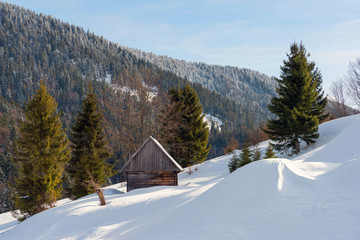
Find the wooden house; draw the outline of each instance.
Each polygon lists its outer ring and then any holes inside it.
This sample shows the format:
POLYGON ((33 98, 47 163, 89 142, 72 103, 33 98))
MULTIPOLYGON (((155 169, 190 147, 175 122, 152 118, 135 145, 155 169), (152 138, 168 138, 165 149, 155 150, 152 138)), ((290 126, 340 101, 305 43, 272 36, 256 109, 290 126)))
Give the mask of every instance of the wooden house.
POLYGON ((138 150, 127 162, 120 171, 126 174, 127 180, 127 191, 130 191, 134 189, 155 186, 167 185, 170 186, 178 186, 178 181, 177 174, 183 170, 179 164, 173 159, 161 145, 157 140, 150 136, 142 145, 138 150))

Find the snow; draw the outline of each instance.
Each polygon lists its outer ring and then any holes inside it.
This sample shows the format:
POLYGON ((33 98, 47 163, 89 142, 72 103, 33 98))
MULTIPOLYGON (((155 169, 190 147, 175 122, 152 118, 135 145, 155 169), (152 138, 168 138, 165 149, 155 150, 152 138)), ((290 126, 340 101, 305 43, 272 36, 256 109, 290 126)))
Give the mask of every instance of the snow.
MULTIPOLYGON (((138 94, 138 90, 132 89, 130 87, 124 86, 123 87, 117 84, 110 84, 110 86, 115 92, 119 92, 128 93, 132 96, 137 96, 139 99, 138 94)), ((146 84, 143 80, 142 82, 142 86, 148 91, 148 100, 151 102, 157 96, 158 92, 157 87, 155 86, 151 87, 147 85, 146 84)))
POLYGON ((221 127, 223 124, 222 120, 216 117, 209 114, 205 114, 204 121, 207 121, 208 122, 208 126, 210 130, 211 128, 212 123, 214 123, 215 128, 219 129, 221 132, 221 127))
MULTIPOLYGON (((105 76, 101 78, 101 77, 96 79, 96 81, 104 81, 110 85, 111 85, 111 80, 112 78, 111 73, 108 72, 107 71, 105 76)), ((83 78, 87 78, 85 77, 87 76, 83 75, 82 74, 83 78)))
POLYGON ((110 73, 106 73, 105 80, 104 78, 105 82, 108 82, 106 83, 111 84, 111 77, 112 77, 110 73))
POLYGON ((15 226, 17 221, 17 220, 13 218, 10 212, 5 213, 1 214, 0 215, 0 239, 1 237, 1 233, 2 233, 9 230, 15 226))
MULTIPOLYGON (((271 240, 286 239, 315 239, 319 240, 338 239, 360 239, 360 173, 360 150, 358 146, 360 139, 360 115, 355 115, 322 124, 319 129, 320 137, 317 143, 311 146, 302 146, 301 155, 290 157, 281 154, 281 158, 262 160, 247 165, 229 174, 227 165, 232 155, 226 155, 191 167, 192 175, 187 168, 179 176, 179 186, 167 186, 138 189, 126 193, 124 184, 113 185, 104 189, 107 205, 99 206, 97 195, 93 194, 75 201, 63 200, 55 207, 34 216, 20 224, 16 224, 9 213, 0 215, 0 239, 8 240, 19 239, 35 239, 39 240, 56 239, 72 240, 81 239, 152 239, 156 240, 169 239, 267 239, 271 240)), ((267 141, 258 145, 263 151, 267 146, 267 141)))
POLYGON ((123 87, 122 87, 117 84, 112 84, 110 85, 112 89, 116 92, 120 91, 124 93, 128 93, 132 96, 138 96, 138 95, 137 91, 125 86, 123 87))

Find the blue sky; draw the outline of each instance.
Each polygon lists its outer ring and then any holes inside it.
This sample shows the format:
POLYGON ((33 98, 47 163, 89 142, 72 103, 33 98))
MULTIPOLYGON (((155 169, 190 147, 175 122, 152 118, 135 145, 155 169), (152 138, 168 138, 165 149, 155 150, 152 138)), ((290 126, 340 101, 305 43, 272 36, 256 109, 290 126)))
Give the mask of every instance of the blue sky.
POLYGON ((324 89, 328 89, 332 82, 342 77, 346 74, 349 62, 360 56, 360 1, 356 0, 267 0, 253 1, 231 0, 123 0, 6 0, 8 2, 31 9, 38 13, 44 13, 89 30, 119 44, 175 58, 212 64, 228 65, 248 68, 257 70, 270 76, 279 76, 280 68, 291 43, 302 41, 311 56, 309 60, 313 60, 322 72, 324 83, 324 89))

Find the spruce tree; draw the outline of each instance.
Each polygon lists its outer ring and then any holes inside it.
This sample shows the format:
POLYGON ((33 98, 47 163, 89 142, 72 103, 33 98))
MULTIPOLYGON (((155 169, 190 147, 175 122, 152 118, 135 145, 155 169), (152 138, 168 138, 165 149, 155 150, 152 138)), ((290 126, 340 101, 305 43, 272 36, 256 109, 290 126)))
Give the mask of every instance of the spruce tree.
POLYGON ((318 116, 319 122, 323 122, 329 117, 329 113, 326 113, 327 98, 322 88, 322 76, 318 68, 315 67, 315 63, 310 61, 309 65, 310 73, 311 73, 312 81, 316 83, 316 90, 318 94, 316 101, 316 102, 313 107, 312 114, 313 115, 318 116))
POLYGON ((182 167, 186 167, 193 164, 203 162, 206 158, 210 150, 210 146, 208 146, 209 130, 205 121, 204 123, 204 114, 202 114, 202 106, 196 93, 188 84, 182 89, 170 89, 169 93, 170 103, 165 110, 162 119, 162 139, 166 146, 168 146, 170 154, 177 160, 182 167))
POLYGON ((277 157, 274 152, 274 150, 271 145, 270 143, 268 147, 266 150, 264 159, 273 158, 277 158, 277 157))
POLYGON ((321 87, 321 76, 319 71, 313 62, 308 62, 307 58, 309 57, 302 43, 298 44, 295 43, 291 45, 289 54, 287 54, 289 60, 284 60, 284 64, 281 68, 281 73, 280 78, 275 80, 279 83, 277 89, 278 96, 271 99, 271 103, 268 107, 271 112, 277 116, 277 119, 268 121, 267 125, 268 129, 264 130, 275 144, 274 145, 275 149, 282 152, 287 152, 291 148, 290 155, 300 153, 300 141, 304 141, 308 144, 315 143, 317 138, 319 137, 318 130, 319 121, 325 118, 324 112, 324 108, 326 104, 326 98, 323 97, 323 93, 321 87))
POLYGON ((251 157, 252 159, 253 154, 249 148, 250 147, 246 146, 242 149, 240 156, 239 168, 240 167, 241 167, 252 162, 251 157))
POLYGON ((76 199, 89 194, 93 193, 97 190, 92 183, 95 183, 100 186, 104 185, 106 183, 107 179, 112 173, 112 166, 105 161, 111 156, 110 148, 105 139, 102 125, 103 116, 99 108, 96 96, 93 92, 90 92, 83 101, 81 111, 76 117, 75 123, 72 129, 71 136, 71 140, 72 156, 67 168, 67 171, 69 175, 71 188, 68 191, 70 196, 76 199))
POLYGON ((70 158, 70 152, 68 146, 68 140, 61 124, 59 114, 57 111, 57 104, 54 98, 47 93, 47 90, 42 81, 40 87, 31 100, 27 103, 25 111, 25 119, 21 124, 16 147, 16 156, 15 161, 17 165, 19 173, 15 186, 16 193, 15 208, 20 211, 19 220, 23 220, 37 213, 47 209, 53 207, 62 194, 62 175, 66 164, 70 158))
POLYGON ((240 163, 240 159, 238 155, 234 154, 231 158, 228 165, 229 171, 231 173, 237 169, 238 167, 239 169, 240 163))
POLYGON ((253 159, 253 161, 257 161, 261 159, 262 152, 261 151, 259 147, 257 146, 259 145, 256 145, 253 151, 252 161, 253 159))

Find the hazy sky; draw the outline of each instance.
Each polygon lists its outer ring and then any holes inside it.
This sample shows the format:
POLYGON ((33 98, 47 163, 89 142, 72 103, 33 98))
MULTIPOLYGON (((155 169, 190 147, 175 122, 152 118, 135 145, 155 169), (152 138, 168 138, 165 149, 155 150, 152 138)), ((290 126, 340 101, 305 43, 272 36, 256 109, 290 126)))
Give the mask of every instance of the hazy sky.
POLYGON ((6 0, 8 2, 31 9, 38 13, 44 13, 75 25, 80 26, 119 44, 143 50, 184 60, 250 68, 272 76, 279 76, 280 68, 291 43, 302 41, 311 56, 309 60, 313 60, 322 72, 324 83, 324 88, 328 89, 332 81, 342 78, 346 74, 349 62, 360 56, 360 0, 262 0, 258 1, 226 0, 115 0, 6 0))

